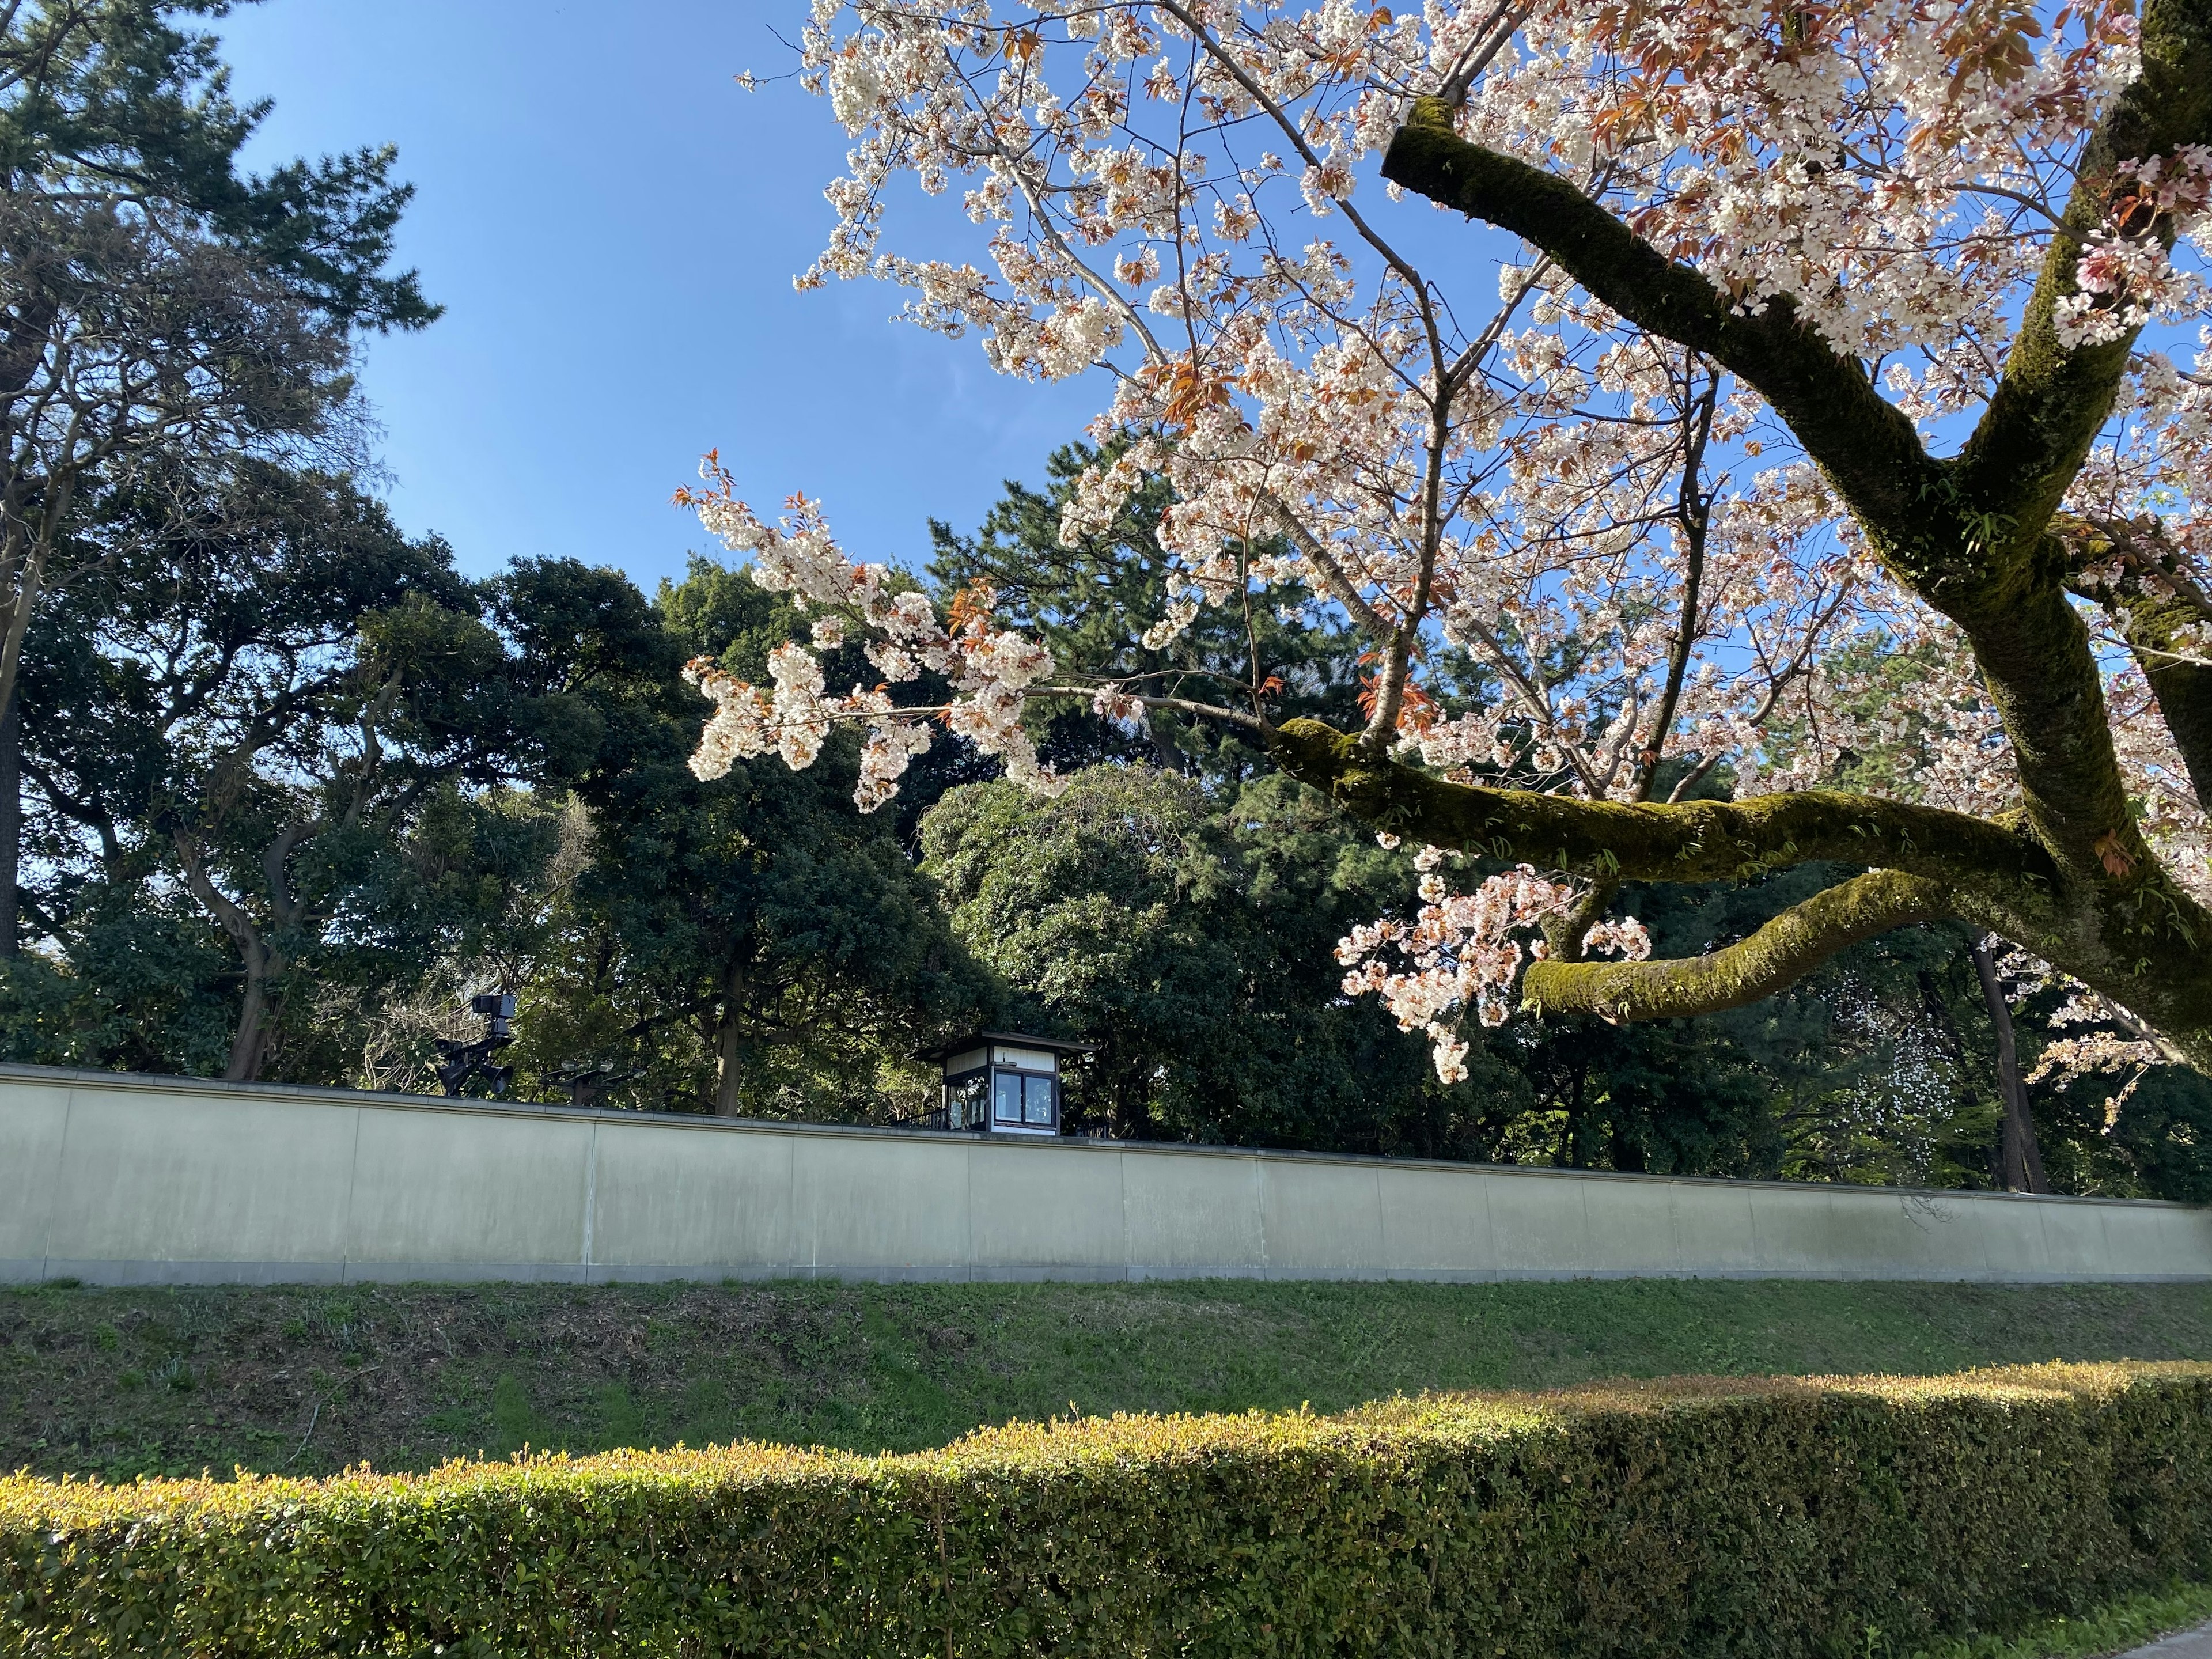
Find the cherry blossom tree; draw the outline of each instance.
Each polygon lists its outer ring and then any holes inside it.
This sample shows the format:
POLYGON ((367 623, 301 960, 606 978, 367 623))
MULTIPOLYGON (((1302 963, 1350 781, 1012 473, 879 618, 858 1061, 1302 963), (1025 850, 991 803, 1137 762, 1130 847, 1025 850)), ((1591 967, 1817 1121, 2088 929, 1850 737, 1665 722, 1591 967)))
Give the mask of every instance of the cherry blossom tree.
MULTIPOLYGON (((1494 1023, 1520 1006, 1633 1020, 1723 1010, 1768 995, 1850 944, 1910 923, 1958 917, 2062 974, 2129 1045, 2212 1071, 2212 880, 2203 804, 2212 779, 2212 346, 2198 239, 2212 243, 2212 3, 2183 0, 1911 0, 1748 5, 1715 0, 1431 0, 1407 13, 1346 0, 815 0, 800 70, 854 140, 826 251, 799 285, 869 276, 903 288, 913 322, 980 343, 997 371, 1039 381, 1093 373, 1105 392, 1092 436, 1114 446, 1075 495, 1062 533, 1079 538, 1152 477, 1173 487, 1158 542, 1170 579, 1157 640, 1289 581, 1370 641, 1369 720, 1359 732, 1273 718, 1262 665, 1206 707, 1263 734, 1283 768, 1420 854, 1423 907, 1346 939, 1346 988, 1380 994, 1455 1076, 1468 1017, 1494 1023), (1634 920, 1608 914, 1621 883, 1741 881, 1814 861, 1863 868, 1710 955, 1656 962, 1634 920), (915 189, 962 191, 975 262, 901 253, 890 227, 945 234, 915 189), (1426 665, 1448 650, 1479 661, 1498 695, 1449 710, 1426 689, 1426 665), (1913 757, 1872 786, 1837 787, 1874 750, 1913 757)), ((1097 680, 995 622, 988 589, 964 592, 947 616, 838 548, 815 501, 763 519, 714 460, 689 501, 762 581, 804 604, 819 647, 862 632, 881 684, 832 692, 807 641, 776 653, 767 689, 696 666, 716 707, 694 764, 705 775, 771 749, 804 766, 837 720, 868 728, 861 805, 879 805, 940 722, 1049 789, 1021 719, 1032 699, 1087 696, 1103 718, 1134 721, 1189 689, 1097 680), (927 670, 950 696, 901 699, 927 670)))

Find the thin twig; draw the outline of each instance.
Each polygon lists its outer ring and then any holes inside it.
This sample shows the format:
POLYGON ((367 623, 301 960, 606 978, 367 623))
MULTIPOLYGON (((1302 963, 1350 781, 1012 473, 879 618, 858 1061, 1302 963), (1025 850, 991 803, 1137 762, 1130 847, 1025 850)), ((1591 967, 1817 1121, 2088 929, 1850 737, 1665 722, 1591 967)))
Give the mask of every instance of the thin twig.
POLYGON ((310 1421, 298 1447, 280 1468, 289 1468, 304 1452, 319 1419, 321 1401, 318 1400, 311 1414, 310 1421))

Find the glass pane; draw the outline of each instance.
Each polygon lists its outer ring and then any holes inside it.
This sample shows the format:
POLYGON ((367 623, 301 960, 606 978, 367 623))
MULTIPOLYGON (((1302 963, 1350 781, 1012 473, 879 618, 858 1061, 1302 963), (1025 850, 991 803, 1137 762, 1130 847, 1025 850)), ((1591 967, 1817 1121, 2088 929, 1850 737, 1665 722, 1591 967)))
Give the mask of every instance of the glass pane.
POLYGON ((1049 1126, 1052 1122, 1053 1080, 1050 1077, 1026 1076, 1022 1079, 1024 1103, 1024 1116, 1028 1123, 1049 1126))
POLYGON ((988 1074, 983 1072, 975 1072, 947 1080, 945 1087, 948 1127, 957 1129, 981 1124, 984 1117, 984 1103, 988 1091, 988 1074))
POLYGON ((994 1072, 994 1115, 999 1121, 1018 1123, 1022 1121, 1022 1079, 1012 1072, 994 1072))

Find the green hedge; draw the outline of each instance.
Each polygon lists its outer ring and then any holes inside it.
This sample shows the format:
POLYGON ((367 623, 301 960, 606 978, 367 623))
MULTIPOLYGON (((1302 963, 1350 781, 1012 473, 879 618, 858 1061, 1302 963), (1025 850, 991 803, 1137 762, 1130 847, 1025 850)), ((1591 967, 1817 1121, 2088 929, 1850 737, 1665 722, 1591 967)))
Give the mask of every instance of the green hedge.
POLYGON ((2212 1570, 2212 1365, 2057 1365, 1924 1380, 1692 1380, 1529 1395, 1424 1397, 1343 1414, 1092 1419, 984 1432, 936 1453, 872 1458, 763 1446, 450 1466, 426 1476, 100 1484, 0 1479, 0 1653, 40 1655, 708 1655, 1287 1654, 1763 1656, 1899 1653, 1936 1634, 1996 1631, 2212 1570))

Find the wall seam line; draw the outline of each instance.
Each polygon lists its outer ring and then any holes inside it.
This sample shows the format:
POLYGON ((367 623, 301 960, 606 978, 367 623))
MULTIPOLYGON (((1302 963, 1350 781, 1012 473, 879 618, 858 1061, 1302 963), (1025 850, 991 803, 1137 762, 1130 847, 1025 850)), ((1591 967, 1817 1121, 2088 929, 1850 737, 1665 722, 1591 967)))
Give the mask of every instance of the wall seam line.
POLYGON ((599 1125, 593 1121, 588 1139, 582 1224, 580 1264, 585 1282, 590 1282, 592 1257, 596 1198, 596 1170, 599 1125))
POLYGON ((51 1274, 52 1235, 56 1220, 57 1200, 66 1189, 64 1182, 76 1088, 72 1085, 66 1091, 62 1135, 58 1149, 52 1182, 49 1191, 41 1245, 40 1282, 45 1283, 51 1274))
POLYGON ((356 1106, 353 1109, 355 1131, 349 1164, 346 1201, 343 1220, 339 1249, 340 1263, 339 1284, 355 1283, 353 1277, 352 1224, 358 1178, 362 1119, 365 1108, 356 1106))
POLYGON ((1141 1267, 1133 1261, 1133 1246, 1129 1218, 1127 1176, 1129 1154, 1125 1151, 1117 1151, 1115 1155, 1124 1248, 1121 1255, 1121 1276, 1124 1282, 1140 1281, 1142 1278, 1141 1267))
POLYGON ((1267 1194, 1266 1167, 1263 1161, 1255 1157, 1250 1161, 1254 1176, 1254 1200, 1257 1213, 1256 1219, 1259 1243, 1259 1275, 1263 1279, 1272 1279, 1273 1276, 1270 1256, 1267 1225, 1267 1194))

